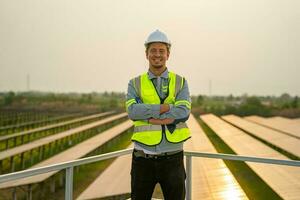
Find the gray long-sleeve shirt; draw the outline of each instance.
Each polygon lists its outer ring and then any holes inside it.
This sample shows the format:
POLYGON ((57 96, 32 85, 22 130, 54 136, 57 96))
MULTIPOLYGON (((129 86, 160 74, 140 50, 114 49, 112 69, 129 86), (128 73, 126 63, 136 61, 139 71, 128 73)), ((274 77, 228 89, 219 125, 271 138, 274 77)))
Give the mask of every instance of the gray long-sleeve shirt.
MULTIPOLYGON (((183 105, 179 105, 175 106, 170 104, 170 109, 167 113, 160 114, 160 104, 153 104, 135 103, 130 105, 127 110, 129 118, 133 120, 147 120, 151 118, 161 119, 170 118, 175 119, 175 121, 183 121, 187 119, 190 113, 190 109, 183 105)), ((157 154, 165 152, 174 151, 183 149, 183 142, 174 144, 175 143, 169 143, 166 139, 164 133, 161 143, 155 146, 150 146, 144 145, 140 143, 135 142, 133 146, 137 149, 142 150, 146 153, 151 154, 157 154)), ((168 86, 168 69, 166 69, 161 75, 156 77, 149 69, 148 76, 152 81, 159 95, 162 99, 166 98, 167 94, 162 88, 168 86)), ((185 80, 184 84, 182 88, 178 93, 175 100, 186 100, 191 102, 187 81, 185 80)), ((132 81, 129 81, 127 95, 126 100, 134 99, 140 99, 134 88, 132 81)))

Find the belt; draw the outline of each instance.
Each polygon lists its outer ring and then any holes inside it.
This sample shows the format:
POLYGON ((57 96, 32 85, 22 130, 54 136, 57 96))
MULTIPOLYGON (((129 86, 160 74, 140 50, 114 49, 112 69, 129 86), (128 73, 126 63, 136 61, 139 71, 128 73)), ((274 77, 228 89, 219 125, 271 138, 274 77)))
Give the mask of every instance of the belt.
POLYGON ((151 158, 155 159, 167 157, 173 155, 178 154, 184 151, 181 150, 174 151, 170 152, 167 152, 159 154, 147 154, 143 152, 145 151, 135 149, 134 148, 133 153, 135 157, 151 158))

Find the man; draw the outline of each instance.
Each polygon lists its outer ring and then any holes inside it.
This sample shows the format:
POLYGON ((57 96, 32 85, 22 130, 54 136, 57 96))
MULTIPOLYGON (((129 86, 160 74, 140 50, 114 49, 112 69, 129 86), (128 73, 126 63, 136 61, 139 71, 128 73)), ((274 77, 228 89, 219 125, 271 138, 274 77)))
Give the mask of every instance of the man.
POLYGON ((134 121, 134 132, 131 139, 134 141, 134 149, 132 157, 131 180, 131 198, 134 200, 146 200, 151 199, 155 186, 158 182, 162 189, 165 200, 183 200, 185 197, 185 180, 186 176, 183 161, 183 142, 190 138, 190 132, 185 123, 189 116, 191 107, 191 102, 187 82, 184 78, 167 70, 166 63, 169 57, 171 44, 166 35, 158 30, 154 31, 156 32, 151 33, 145 43, 146 51, 146 57, 149 62, 149 68, 148 72, 130 80, 128 86, 126 106, 129 118, 134 121))

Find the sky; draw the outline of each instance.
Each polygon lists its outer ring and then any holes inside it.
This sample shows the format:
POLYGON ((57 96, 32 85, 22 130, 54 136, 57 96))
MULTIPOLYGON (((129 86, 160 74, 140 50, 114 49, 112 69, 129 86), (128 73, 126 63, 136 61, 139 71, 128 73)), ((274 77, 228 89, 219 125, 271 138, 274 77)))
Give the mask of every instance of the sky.
POLYGON ((168 69, 183 76, 187 79, 191 94, 216 95, 241 95, 246 93, 250 95, 280 95, 286 92, 292 95, 300 95, 300 0, 294 0, 145 0, 23 0, 0 0, 0 91, 25 91, 29 90, 59 92, 102 92, 107 91, 126 92, 129 79, 149 70, 145 55, 144 42, 150 33, 158 29, 166 33, 172 43, 171 53, 167 65, 168 69))

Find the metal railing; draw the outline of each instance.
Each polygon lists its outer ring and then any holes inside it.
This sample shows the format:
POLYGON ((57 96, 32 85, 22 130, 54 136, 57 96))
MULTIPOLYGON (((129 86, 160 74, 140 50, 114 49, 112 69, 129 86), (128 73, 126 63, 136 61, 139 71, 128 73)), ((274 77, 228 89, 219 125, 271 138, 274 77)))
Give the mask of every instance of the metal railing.
MULTIPOLYGON (((65 189, 65 200, 73 200, 73 171, 74 167, 81 165, 86 164, 117 157, 125 155, 132 153, 133 148, 113 152, 99 155, 61 163, 56 164, 43 167, 35 168, 3 175, 0 175, 0 184, 5 182, 23 178, 36 175, 59 170, 66 170, 65 189)), ((300 167, 300 161, 288 160, 282 160, 266 158, 245 156, 234 155, 230 154, 208 153, 204 153, 192 151, 185 151, 184 154, 186 158, 186 172, 187 176, 186 181, 186 191, 187 189, 186 198, 187 200, 191 200, 191 193, 192 183, 191 179, 192 175, 192 157, 199 157, 212 158, 226 160, 246 161, 251 162, 271 164, 293 166, 300 167)))

